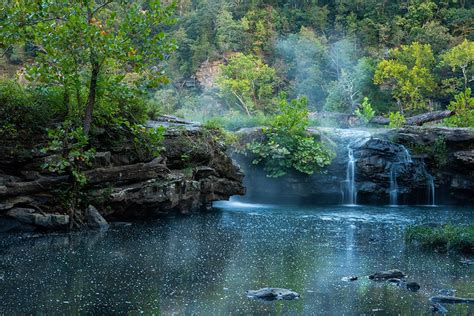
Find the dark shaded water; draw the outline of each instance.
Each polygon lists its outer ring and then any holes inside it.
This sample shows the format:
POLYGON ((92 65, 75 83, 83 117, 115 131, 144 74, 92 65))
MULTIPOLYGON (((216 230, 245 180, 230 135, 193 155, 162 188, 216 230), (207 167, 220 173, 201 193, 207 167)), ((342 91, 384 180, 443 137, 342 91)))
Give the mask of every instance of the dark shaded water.
MULTIPOLYGON (((457 296, 474 297, 474 267, 459 263, 460 257, 433 253, 422 253, 405 249, 402 235, 404 227, 411 224, 435 222, 474 223, 474 210, 465 208, 363 207, 325 207, 303 208, 288 206, 277 207, 234 203, 219 203, 215 212, 187 217, 168 218, 152 223, 111 229, 106 232, 45 236, 0 236, 0 314, 44 313, 49 314, 144 314, 184 315, 273 314, 344 315, 428 314, 428 298, 443 288, 457 289, 457 296), (376 271, 397 267, 409 275, 409 279, 421 283, 420 292, 413 293, 390 284, 373 282, 364 277, 352 283, 341 281, 342 276, 366 276, 376 271), (247 299, 244 291, 266 286, 291 288, 303 295, 299 301, 264 303, 247 299)), ((463 315, 474 312, 474 307, 460 306, 446 306, 452 312, 463 315)))

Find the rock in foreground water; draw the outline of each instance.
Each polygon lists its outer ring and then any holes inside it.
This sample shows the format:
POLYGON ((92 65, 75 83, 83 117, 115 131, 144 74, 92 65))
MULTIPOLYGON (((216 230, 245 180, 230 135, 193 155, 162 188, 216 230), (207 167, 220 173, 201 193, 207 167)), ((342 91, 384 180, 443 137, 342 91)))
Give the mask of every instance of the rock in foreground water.
POLYGON ((263 288, 258 290, 250 290, 246 291, 247 297, 254 299, 266 300, 270 301, 275 300, 291 300, 298 299, 301 295, 289 289, 277 288, 263 288))
POLYGON ((369 275, 369 279, 376 280, 381 280, 396 279, 400 279, 405 277, 406 276, 402 271, 395 269, 390 270, 377 272, 371 275, 369 275))

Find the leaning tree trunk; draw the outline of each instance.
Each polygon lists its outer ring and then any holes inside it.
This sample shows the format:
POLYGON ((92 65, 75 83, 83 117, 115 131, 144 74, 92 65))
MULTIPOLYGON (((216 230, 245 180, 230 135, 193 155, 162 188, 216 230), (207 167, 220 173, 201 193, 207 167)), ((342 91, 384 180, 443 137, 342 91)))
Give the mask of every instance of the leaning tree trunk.
POLYGON ((89 133, 92 121, 93 113, 96 97, 97 85, 98 77, 100 69, 100 65, 98 61, 92 56, 92 69, 90 81, 89 92, 85 113, 84 122, 84 132, 87 136, 89 133))
MULTIPOLYGON (((445 110, 447 111, 437 111, 425 113, 411 117, 407 118, 405 125, 415 125, 420 126, 424 124, 424 123, 441 120, 449 117, 455 114, 454 111, 445 110)), ((370 123, 382 125, 389 125, 390 122, 388 118, 380 117, 374 117, 370 122, 370 123)))

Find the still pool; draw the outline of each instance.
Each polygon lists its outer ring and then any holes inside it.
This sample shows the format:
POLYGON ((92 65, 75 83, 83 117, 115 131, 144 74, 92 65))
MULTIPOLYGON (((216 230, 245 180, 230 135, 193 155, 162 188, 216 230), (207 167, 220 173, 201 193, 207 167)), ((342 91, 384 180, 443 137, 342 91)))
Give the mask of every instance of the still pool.
MULTIPOLYGON (((474 297, 474 267, 461 264, 459 255, 450 255, 407 249, 403 241, 404 227, 421 223, 474 223, 474 209, 457 207, 347 207, 343 206, 319 207, 276 206, 223 202, 216 204, 212 212, 197 215, 169 217, 151 222, 114 227, 104 232, 90 232, 48 235, 0 235, 0 314, 91 314, 226 315, 256 314, 309 315, 418 315, 429 313, 428 298, 443 289, 454 289, 459 297, 474 297), (248 300, 244 291, 268 286, 289 288, 301 293, 301 299, 294 301, 263 302, 248 300), (374 272, 396 268, 408 273, 408 279, 419 283, 422 289, 415 293, 388 283, 371 281, 366 276, 374 272), (341 278, 354 275, 359 276, 359 281, 345 282, 341 278)), ((474 306, 459 305, 453 306, 445 305, 451 313, 464 315, 474 312, 474 306)))

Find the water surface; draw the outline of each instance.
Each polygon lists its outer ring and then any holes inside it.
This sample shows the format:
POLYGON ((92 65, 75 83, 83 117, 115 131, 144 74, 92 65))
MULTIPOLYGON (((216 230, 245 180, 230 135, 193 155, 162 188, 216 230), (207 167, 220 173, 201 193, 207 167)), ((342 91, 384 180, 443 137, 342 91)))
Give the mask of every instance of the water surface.
MULTIPOLYGON (((263 205, 229 202, 216 204, 215 210, 209 213, 184 217, 171 217, 147 223, 138 223, 101 232, 49 235, 0 235, 0 314, 138 314, 193 315, 285 314, 304 315, 345 315, 428 314, 428 297, 445 288, 456 289, 457 296, 474 297, 474 267, 461 264, 459 256, 415 251, 405 248, 402 234, 406 226, 419 223, 474 223, 474 212, 473 208, 445 207, 307 207, 263 205), (266 286, 290 288, 300 293, 303 297, 298 301, 265 303, 246 299, 245 290, 266 286), (416 294, 390 284, 370 281, 365 277, 375 271, 397 268, 409 274, 409 280, 420 282, 421 290, 416 294), (341 278, 354 275, 361 277, 357 282, 344 282, 341 278)), ((473 311, 474 307, 460 306, 446 306, 450 311, 463 315, 473 311)))

